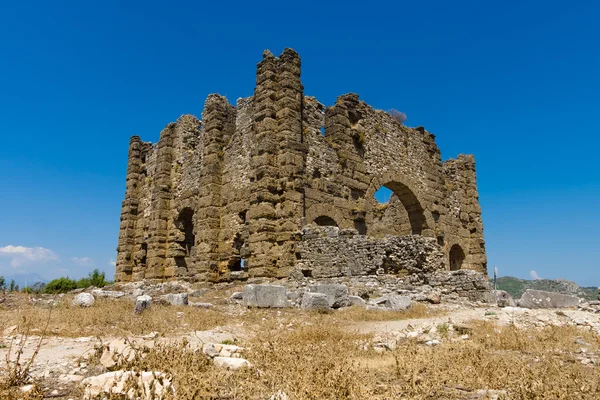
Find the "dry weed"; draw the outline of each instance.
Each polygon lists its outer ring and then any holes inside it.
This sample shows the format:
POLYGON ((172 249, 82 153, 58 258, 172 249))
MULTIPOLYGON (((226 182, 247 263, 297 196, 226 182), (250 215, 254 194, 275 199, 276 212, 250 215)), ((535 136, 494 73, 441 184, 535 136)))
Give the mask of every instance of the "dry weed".
POLYGON ((254 338, 244 344, 247 348, 244 356, 253 364, 252 368, 232 372, 215 368, 205 355, 183 343, 173 346, 157 345, 125 367, 139 371, 146 370, 165 372, 171 376, 177 391, 177 399, 215 398, 240 399, 265 399, 281 390, 291 399, 468 399, 479 389, 507 390, 506 399, 598 399, 600 376, 600 368, 585 366, 575 360, 573 354, 581 346, 574 342, 578 338, 586 342, 590 351, 597 352, 600 347, 598 337, 576 328, 566 327, 551 327, 543 329, 518 329, 513 326, 500 328, 488 323, 474 323, 471 340, 457 342, 445 341, 440 346, 429 347, 412 340, 404 340, 395 351, 382 354, 364 350, 363 345, 371 337, 348 331, 340 323, 319 314, 306 317, 311 321, 303 325, 287 326, 277 319, 264 321, 254 338))

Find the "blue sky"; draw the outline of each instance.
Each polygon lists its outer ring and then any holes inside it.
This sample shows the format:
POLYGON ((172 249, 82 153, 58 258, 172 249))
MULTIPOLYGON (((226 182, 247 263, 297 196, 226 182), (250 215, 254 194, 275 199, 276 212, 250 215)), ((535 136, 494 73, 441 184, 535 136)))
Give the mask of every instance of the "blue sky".
POLYGON ((598 2, 513 1, 497 2, 468 1, 318 2, 125 2, 108 0, 103 2, 59 1, 4 1, 0 6, 0 135, 0 276, 32 271, 47 279, 65 274, 78 278, 96 267, 113 274, 121 203, 124 191, 128 139, 133 133, 155 142, 162 128, 185 112, 200 116, 206 95, 219 91, 231 101, 253 94, 256 64, 267 47, 278 55, 286 46, 296 49, 302 57, 304 91, 330 106, 341 93, 355 92, 376 108, 401 110, 408 115, 407 126, 422 125, 435 134, 444 159, 463 153, 475 153, 490 268, 497 265, 501 274, 529 278, 531 270, 543 278, 570 278, 582 285, 600 285, 598 246, 600 179, 599 157, 600 30, 598 2))

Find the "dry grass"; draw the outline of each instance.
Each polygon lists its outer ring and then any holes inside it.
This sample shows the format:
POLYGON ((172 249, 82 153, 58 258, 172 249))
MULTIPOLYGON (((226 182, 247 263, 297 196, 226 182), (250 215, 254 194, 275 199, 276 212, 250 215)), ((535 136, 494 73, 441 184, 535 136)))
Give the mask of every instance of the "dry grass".
POLYGON ((128 300, 97 299, 95 305, 90 308, 82 308, 71 305, 72 296, 64 296, 57 306, 49 307, 33 306, 24 301, 17 307, 0 309, 0 318, 5 326, 18 325, 18 332, 23 333, 29 329, 33 333, 39 332, 44 325, 51 308, 51 316, 47 330, 48 335, 69 337, 92 336, 108 336, 139 335, 157 332, 167 334, 185 330, 205 330, 227 323, 227 318, 217 311, 208 309, 200 309, 189 307, 178 307, 153 304, 150 311, 137 315, 133 315, 133 302, 128 300))
MULTIPOLYGON (((133 315, 131 302, 123 300, 98 300, 98 305, 88 309, 70 307, 70 297, 65 296, 60 304, 52 309, 48 327, 48 333, 69 336, 108 336, 142 334, 156 331, 166 334, 209 329, 218 325, 242 325, 250 338, 239 344, 247 348, 243 356, 253 364, 252 368, 233 372, 216 368, 202 352, 185 343, 157 344, 153 349, 141 351, 135 360, 121 367, 141 371, 161 371, 172 375, 178 399, 267 399, 279 391, 286 393, 290 399, 468 399, 479 389, 506 390, 510 399, 600 399, 600 366, 584 366, 577 358, 582 345, 597 359, 600 355, 600 340, 597 335, 576 327, 549 327, 541 329, 518 329, 514 326, 499 327, 487 322, 473 322, 469 341, 452 341, 456 334, 439 328, 445 339, 440 346, 429 347, 411 339, 401 340, 395 350, 379 354, 366 345, 373 340, 372 336, 351 331, 352 322, 362 322, 425 318, 442 314, 423 305, 417 305, 406 312, 374 312, 355 307, 328 313, 308 312, 296 309, 274 310, 243 310, 237 307, 212 310, 154 305, 140 316, 133 315), (587 344, 576 343, 579 338, 587 344)), ((0 309, 0 328, 16 324, 21 332, 42 328, 48 318, 48 309, 24 304, 17 308, 0 309)), ((0 398, 9 398, 10 388, 1 386, 0 398)))
POLYGON ((253 363, 253 368, 231 372, 215 368, 201 352, 192 350, 183 343, 176 346, 158 346, 126 367, 138 370, 159 370, 173 375, 178 399, 266 399, 280 390, 293 399, 466 399, 479 389, 505 389, 509 399, 596 399, 600 393, 600 368, 585 366, 574 360, 574 352, 580 347, 574 340, 580 337, 589 344, 590 351, 599 351, 600 343, 598 337, 573 327, 518 330, 512 326, 498 328, 490 323, 475 323, 470 341, 446 342, 436 347, 429 347, 412 340, 404 340, 395 351, 379 354, 363 348, 370 336, 347 331, 339 322, 324 323, 327 316, 313 315, 307 324, 291 327, 283 327, 276 321, 266 321, 256 336, 248 342, 245 357, 253 363))

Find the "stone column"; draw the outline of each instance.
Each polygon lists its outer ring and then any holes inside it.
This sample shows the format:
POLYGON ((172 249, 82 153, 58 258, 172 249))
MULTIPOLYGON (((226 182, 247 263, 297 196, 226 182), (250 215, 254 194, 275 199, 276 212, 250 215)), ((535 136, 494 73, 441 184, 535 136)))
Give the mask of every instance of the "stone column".
POLYGON ((204 143, 197 208, 196 227, 196 235, 197 273, 201 276, 206 276, 208 280, 217 281, 227 264, 221 262, 221 257, 219 253, 219 238, 223 208, 222 205, 221 192, 224 148, 235 131, 236 108, 230 105, 225 97, 213 94, 206 99, 203 115, 203 125, 204 143))
POLYGON ((126 179, 126 191, 125 198, 122 205, 117 253, 115 281, 122 282, 131 281, 133 269, 133 249, 135 241, 135 227, 138 211, 139 200, 138 197, 138 188, 140 185, 140 178, 142 166, 141 152, 143 144, 139 136, 132 136, 130 140, 128 155, 128 163, 126 179))
POLYGON ((256 85, 254 97, 254 145, 251 156, 251 167, 253 171, 253 183, 250 194, 250 206, 247 216, 249 224, 249 242, 250 258, 248 262, 250 277, 285 277, 293 265, 293 243, 288 242, 299 228, 303 212, 302 207, 303 175, 307 150, 307 145, 303 142, 302 119, 303 88, 300 81, 300 59, 297 53, 290 49, 286 49, 279 59, 266 50, 263 54, 263 61, 258 64, 256 85))
POLYGON ((173 166, 173 141, 175 133, 175 123, 170 123, 161 133, 157 148, 156 171, 154 175, 151 189, 152 197, 150 206, 149 229, 152 233, 148 240, 147 266, 143 276, 138 277, 138 279, 149 278, 163 278, 165 275, 165 262, 167 251, 167 244, 169 220, 171 213, 171 201, 172 197, 171 186, 171 170, 173 166))

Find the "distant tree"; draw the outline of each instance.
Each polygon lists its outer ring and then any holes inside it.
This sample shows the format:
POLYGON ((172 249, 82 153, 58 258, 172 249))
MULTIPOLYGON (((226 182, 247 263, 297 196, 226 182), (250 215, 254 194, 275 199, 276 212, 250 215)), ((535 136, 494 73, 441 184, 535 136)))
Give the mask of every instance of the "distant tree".
POLYGON ((11 281, 9 285, 9 291, 11 292, 15 291, 15 288, 19 286, 15 283, 14 279, 12 280, 11 281))
POLYGON ((390 109, 388 112, 389 115, 394 119, 402 125, 407 118, 407 116, 406 114, 395 109, 390 109))
POLYGON ((2 276, 0 276, 0 289, 4 289, 5 287, 5 278, 2 276))
POLYGON ((80 279, 77 283, 77 288, 85 288, 93 286, 96 287, 101 288, 105 286, 109 283, 105 279, 105 273, 96 269, 90 273, 89 273, 88 277, 80 279))
POLYGON ((77 288, 77 281, 71 279, 67 277, 62 277, 53 280, 48 283, 43 289, 43 293, 53 294, 60 293, 66 293, 77 288))

